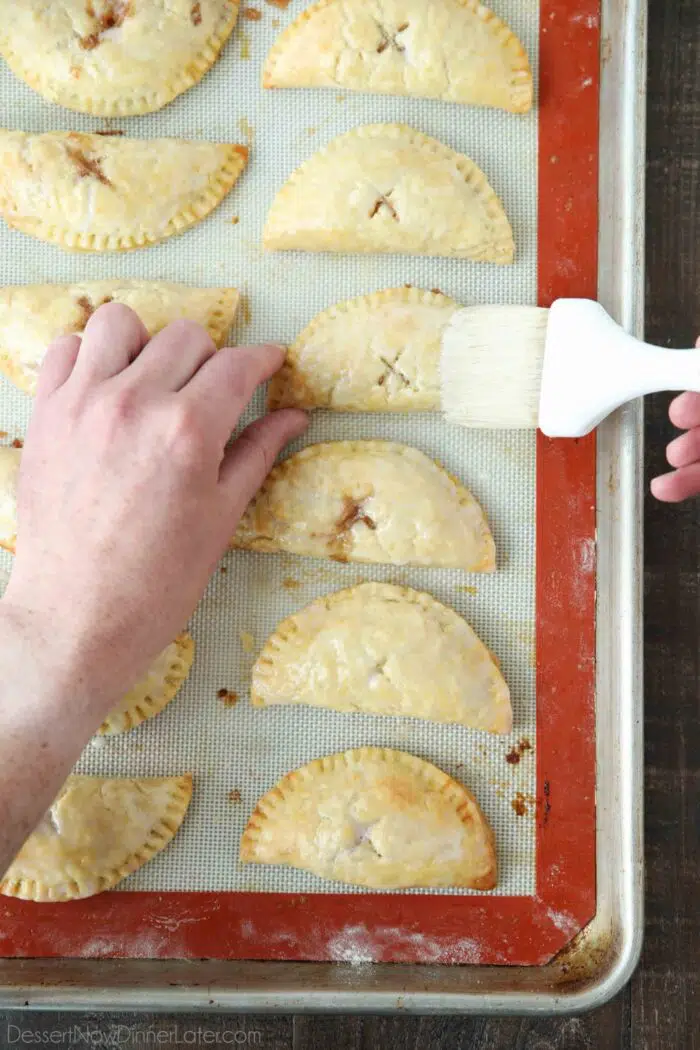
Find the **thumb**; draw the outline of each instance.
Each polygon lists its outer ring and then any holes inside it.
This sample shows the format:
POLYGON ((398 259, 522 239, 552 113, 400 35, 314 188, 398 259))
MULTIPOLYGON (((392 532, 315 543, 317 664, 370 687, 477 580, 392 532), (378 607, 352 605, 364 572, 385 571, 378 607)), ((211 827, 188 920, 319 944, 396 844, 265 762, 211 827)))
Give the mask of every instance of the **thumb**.
POLYGON ((239 518, 264 481, 271 469, 277 456, 287 443, 303 434, 308 425, 308 415, 297 409, 285 409, 269 414, 246 427, 225 454, 220 471, 220 483, 226 491, 235 516, 239 518))

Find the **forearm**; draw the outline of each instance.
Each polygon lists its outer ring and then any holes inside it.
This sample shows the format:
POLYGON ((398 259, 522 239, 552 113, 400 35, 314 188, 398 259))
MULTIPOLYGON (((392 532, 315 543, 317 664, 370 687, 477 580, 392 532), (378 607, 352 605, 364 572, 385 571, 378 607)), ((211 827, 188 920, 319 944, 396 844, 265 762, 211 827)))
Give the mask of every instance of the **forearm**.
POLYGON ((92 678, 88 667, 83 666, 78 652, 64 642, 58 643, 59 631, 55 630, 56 645, 30 620, 25 612, 4 601, 0 605, 0 727, 0 878, 53 800, 82 750, 97 728, 111 699, 100 695, 99 677, 92 678))

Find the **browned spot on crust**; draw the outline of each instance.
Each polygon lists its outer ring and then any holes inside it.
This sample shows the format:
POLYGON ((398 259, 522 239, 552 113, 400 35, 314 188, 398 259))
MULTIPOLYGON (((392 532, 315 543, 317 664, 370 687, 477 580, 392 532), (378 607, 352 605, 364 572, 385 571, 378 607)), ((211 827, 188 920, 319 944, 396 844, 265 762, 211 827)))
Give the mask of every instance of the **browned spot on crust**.
POLYGON ((439 288, 435 288, 431 289, 432 294, 439 295, 443 294, 439 288))
POLYGON ((95 30, 79 39, 79 45, 84 50, 93 50, 99 46, 102 41, 102 37, 105 32, 111 29, 120 27, 128 16, 133 13, 131 0, 108 0, 103 13, 97 17, 92 1, 86 4, 86 12, 88 16, 96 21, 95 30))
POLYGON ((379 196, 372 210, 369 214, 369 218, 372 219, 376 216, 382 207, 386 207, 395 221, 399 221, 399 217, 395 207, 390 199, 391 193, 379 196))
POLYGON ((238 701, 238 694, 235 692, 224 688, 218 689, 217 697, 221 700, 225 707, 232 707, 236 705, 238 701))
POLYGON ((94 303, 86 296, 80 296, 76 301, 76 306, 80 309, 81 314, 76 323, 74 330, 76 332, 82 332, 95 311, 101 306, 113 301, 112 296, 104 296, 98 303, 94 303))
POLYGON ((338 530, 339 534, 348 532, 356 523, 360 522, 367 526, 371 531, 376 531, 376 522, 363 512, 363 504, 346 496, 344 511, 336 526, 338 530))
MULTIPOLYGON (((109 187, 114 186, 104 173, 99 159, 88 157, 84 151, 78 146, 66 145, 66 151, 68 156, 71 161, 76 167, 80 178, 94 177, 101 183, 109 187)), ((79 136, 71 137, 75 141, 80 141, 79 136)))
POLYGON ((81 296, 76 300, 76 304, 82 313, 76 323, 76 331, 82 331, 87 324, 95 309, 94 305, 87 296, 81 296))
POLYGON ((201 3, 197 0, 196 2, 191 5, 191 13, 190 15, 193 25, 198 26, 202 23, 201 3))
POLYGON ((252 7, 244 7, 242 13, 244 18, 251 21, 260 21, 262 18, 262 13, 259 9, 252 7))
POLYGON ((241 802, 242 798, 241 793, 239 789, 232 789, 228 795, 228 800, 235 803, 241 802))

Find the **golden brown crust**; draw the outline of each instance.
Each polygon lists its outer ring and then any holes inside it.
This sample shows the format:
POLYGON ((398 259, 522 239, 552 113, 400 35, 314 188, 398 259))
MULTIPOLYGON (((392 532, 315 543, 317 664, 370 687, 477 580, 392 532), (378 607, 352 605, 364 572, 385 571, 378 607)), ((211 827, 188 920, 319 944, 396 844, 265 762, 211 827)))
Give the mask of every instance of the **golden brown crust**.
POLYGON ((495 571, 495 548, 485 515, 469 490, 416 448, 385 441, 345 441, 309 445, 274 468, 256 498, 249 504, 231 544, 235 547, 271 552, 281 551, 334 560, 394 564, 408 564, 486 572, 495 571))
POLYGON ((531 110, 533 99, 533 82, 528 58, 520 41, 494 13, 476 0, 382 0, 370 6, 365 0, 320 0, 303 11, 282 33, 268 55, 263 76, 264 87, 333 87, 366 92, 416 96, 477 105, 494 106, 519 114, 531 110))
POLYGON ((268 213, 263 239, 266 249, 339 252, 406 253, 414 255, 440 256, 503 264, 513 263, 514 249, 512 229, 499 200, 483 172, 469 159, 436 140, 402 124, 378 124, 359 127, 337 138, 298 168, 278 193, 268 213))
POLYGON ((404 752, 382 748, 366 747, 320 758, 287 775, 259 801, 244 832, 240 849, 240 862, 288 865, 308 870, 321 877, 371 888, 450 887, 490 890, 497 884, 497 865, 493 834, 474 797, 460 784, 433 765, 404 752))
POLYGON ((40 902, 80 899, 108 890, 164 849, 179 830, 192 797, 192 776, 188 774, 178 777, 109 779, 78 775, 70 776, 46 815, 24 845, 0 882, 0 894, 40 902))
POLYGON ((285 363, 269 384, 269 407, 324 408, 340 411, 437 411, 440 407, 440 386, 439 365, 442 333, 459 306, 455 301, 439 292, 404 286, 385 290, 337 304, 316 316, 287 350, 285 363))
POLYGON ((127 732, 159 714, 177 695, 190 673, 194 657, 195 647, 193 638, 188 633, 181 633, 159 656, 154 662, 146 676, 131 689, 105 720, 98 731, 100 735, 111 735, 127 732))
POLYGON ((247 163, 248 149, 241 145, 170 139, 145 140, 61 132, 32 135, 21 132, 0 131, 0 213, 9 225, 39 239, 73 251, 126 251, 148 246, 183 231, 205 218, 232 188, 247 163))
POLYGON ((0 370, 16 385, 30 395, 35 393, 39 370, 48 346, 58 336, 82 332, 94 310, 106 302, 120 302, 137 312, 151 337, 177 317, 186 317, 204 325, 217 346, 222 346, 231 327, 239 302, 238 292, 232 288, 195 288, 171 282, 127 280, 105 280, 67 285, 56 284, 0 287, 0 370))
POLYGON ((414 717, 443 723, 458 724, 495 733, 509 733, 513 725, 509 690, 492 655, 464 619, 430 595, 405 587, 369 582, 322 597, 281 622, 265 644, 252 670, 251 699, 254 706, 304 704, 343 712, 414 717))
POLYGON ((141 3, 130 0, 21 0, 0 0, 0 52, 16 75, 49 100, 72 110, 108 117, 129 116, 154 112, 200 81, 216 61, 238 18, 238 0, 157 0, 141 3))

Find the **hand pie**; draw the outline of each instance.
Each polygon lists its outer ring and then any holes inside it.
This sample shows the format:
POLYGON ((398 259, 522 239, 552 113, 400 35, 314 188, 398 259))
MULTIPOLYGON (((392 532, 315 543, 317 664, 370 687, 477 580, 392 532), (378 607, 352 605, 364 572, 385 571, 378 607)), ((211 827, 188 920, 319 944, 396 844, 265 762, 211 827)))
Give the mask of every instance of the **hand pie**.
POLYGON ((159 714, 175 697, 190 673, 194 656, 194 641, 188 633, 182 633, 157 657, 145 678, 135 685, 106 719, 98 731, 100 735, 110 735, 124 733, 159 714))
POLYGON ((280 37, 269 54, 264 73, 264 87, 336 87, 364 92, 417 96, 455 102, 497 107, 516 113, 525 113, 532 107, 533 93, 532 77, 527 56, 519 40, 503 22, 477 0, 384 0, 378 5, 370 5, 364 0, 321 0, 302 12, 280 37))
POLYGON ((188 774, 178 777, 106 779, 91 776, 71 775, 40 824, 27 840, 0 882, 0 894, 39 902, 64 901, 88 897, 111 888, 163 850, 179 829, 191 799, 193 778, 188 774))
POLYGON ((131 280, 109 280, 69 285, 55 284, 0 287, 0 370, 21 389, 30 394, 35 393, 38 374, 48 345, 59 335, 82 332, 94 310, 104 303, 114 301, 128 305, 138 314, 151 336, 178 317, 186 317, 204 326, 218 346, 223 345, 236 313, 239 297, 234 288, 193 288, 174 283, 131 280))
POLYGON ((432 764, 404 752, 366 746, 319 759, 285 776, 258 804, 243 835, 240 853, 241 862, 289 865, 325 878, 377 889, 452 887, 489 890, 497 884, 497 866, 493 835, 474 797, 462 786, 432 764))
POLYGON ((453 723, 495 733, 509 733, 513 725, 509 690, 493 658, 469 625, 457 613, 428 595, 408 588, 370 582, 320 598, 280 624, 268 640, 253 669, 251 697, 255 706, 302 704, 348 712, 416 717, 442 723, 453 723))
POLYGON ((17 527, 17 491, 18 475, 21 459, 21 451, 17 448, 2 446, 0 450, 0 546, 11 553, 15 552, 17 527))
POLYGON ((340 411, 434 411, 440 409, 441 400, 439 367, 442 332, 460 307, 453 300, 439 293, 404 287, 379 292, 336 305, 317 316, 289 347, 284 365, 269 384, 269 405, 271 409, 284 407, 325 408, 340 411))
POLYGON ((236 23, 239 0, 167 0, 86 0, 0 0, 0 51, 14 73, 49 100, 73 110, 110 118, 154 112, 197 83, 214 63, 236 23))
POLYGON ((401 124, 379 124, 359 127, 337 138, 302 165, 279 191, 269 211, 264 232, 264 247, 274 250, 302 249, 307 251, 393 253, 460 258, 505 264, 513 262, 514 250, 512 230, 502 206, 482 171, 470 160, 432 138, 401 124))
POLYGON ((149 140, 63 132, 32 134, 2 130, 0 134, 0 212, 10 226, 67 250, 92 251, 122 251, 148 246, 187 229, 208 215, 232 188, 246 164, 248 151, 245 146, 165 138, 149 140))
POLYGON ((368 440, 312 444, 275 467, 245 513, 231 544, 236 547, 269 552, 281 551, 340 561, 418 565, 486 572, 495 570, 495 547, 484 513, 469 491, 426 455, 414 448, 389 442, 368 440))

